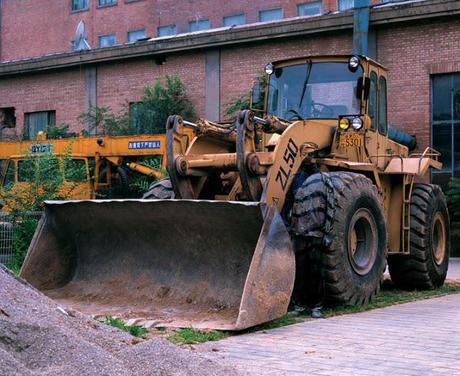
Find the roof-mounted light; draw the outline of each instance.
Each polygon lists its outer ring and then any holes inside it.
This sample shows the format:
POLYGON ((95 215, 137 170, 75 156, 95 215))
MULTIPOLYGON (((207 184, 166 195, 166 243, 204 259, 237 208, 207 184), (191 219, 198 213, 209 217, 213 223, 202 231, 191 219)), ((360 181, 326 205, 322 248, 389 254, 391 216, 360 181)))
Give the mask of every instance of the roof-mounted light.
POLYGON ((269 63, 265 66, 265 72, 267 75, 271 75, 274 71, 274 69, 273 64, 269 63))
POLYGON ((360 60, 358 56, 351 56, 348 63, 348 67, 351 72, 355 72, 358 68, 360 64, 360 60))

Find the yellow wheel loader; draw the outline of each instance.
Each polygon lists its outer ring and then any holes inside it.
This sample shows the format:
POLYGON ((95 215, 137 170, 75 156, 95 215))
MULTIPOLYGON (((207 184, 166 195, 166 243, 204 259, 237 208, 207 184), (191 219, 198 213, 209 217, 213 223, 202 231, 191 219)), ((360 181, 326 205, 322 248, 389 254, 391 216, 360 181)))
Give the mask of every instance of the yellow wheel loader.
MULTIPOLYGON (((409 153, 413 140, 410 136, 387 128, 387 70, 365 56, 316 56, 275 62, 266 66, 267 81, 263 111, 241 111, 233 122, 218 123, 202 120, 192 123, 176 115, 168 118, 166 139, 167 167, 170 179, 158 182, 146 195, 147 200, 48 202, 21 272, 24 278, 53 299, 88 313, 98 315, 113 315, 127 319, 141 318, 157 325, 239 330, 272 320, 286 313, 291 298, 308 299, 308 286, 314 282, 300 261, 314 251, 317 257, 310 257, 322 279, 325 301, 330 304, 365 305, 378 291, 388 259, 392 280, 404 287, 431 288, 442 285, 446 275, 449 253, 449 219, 444 197, 438 186, 414 182, 431 168, 440 169, 439 153, 429 148, 420 153, 409 153), (197 135, 186 149, 181 141, 186 128, 192 128, 197 135)), ((260 90, 254 89, 253 103, 260 90)))

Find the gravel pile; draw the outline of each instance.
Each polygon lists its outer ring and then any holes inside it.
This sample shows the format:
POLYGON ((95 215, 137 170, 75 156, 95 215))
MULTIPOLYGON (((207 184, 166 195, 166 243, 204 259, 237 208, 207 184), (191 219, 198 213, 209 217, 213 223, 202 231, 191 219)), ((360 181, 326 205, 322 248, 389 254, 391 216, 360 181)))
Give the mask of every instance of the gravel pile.
POLYGON ((214 362, 188 350, 177 347, 162 339, 143 341, 119 330, 100 323, 93 319, 78 312, 62 310, 57 304, 20 279, 16 278, 0 265, 0 372, 2 376, 13 375, 148 375, 234 375, 239 373, 234 369, 214 362))

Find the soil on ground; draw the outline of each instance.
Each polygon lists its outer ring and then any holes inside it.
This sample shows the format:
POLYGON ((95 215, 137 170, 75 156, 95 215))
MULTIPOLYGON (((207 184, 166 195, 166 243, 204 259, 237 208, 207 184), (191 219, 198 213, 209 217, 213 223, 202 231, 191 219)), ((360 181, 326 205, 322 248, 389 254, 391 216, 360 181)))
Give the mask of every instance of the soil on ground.
POLYGON ((238 375, 238 371, 230 366, 207 359, 187 349, 180 348, 160 338, 145 340, 133 337, 129 334, 101 323, 79 312, 66 310, 22 280, 14 276, 0 265, 0 372, 2 376, 17 375, 131 375, 238 375))

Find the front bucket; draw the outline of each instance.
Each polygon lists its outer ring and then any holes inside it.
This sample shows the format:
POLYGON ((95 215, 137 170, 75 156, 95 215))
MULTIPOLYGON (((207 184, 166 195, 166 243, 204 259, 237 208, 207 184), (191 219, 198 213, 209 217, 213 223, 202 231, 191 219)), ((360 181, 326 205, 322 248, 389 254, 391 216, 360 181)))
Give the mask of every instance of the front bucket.
POLYGON ((47 202, 44 215, 40 222, 21 271, 21 276, 34 286, 62 304, 92 315, 108 315, 129 319, 151 320, 156 326, 187 327, 239 330, 272 320, 286 313, 294 283, 295 271, 295 260, 289 235, 277 210, 270 206, 263 216, 261 203, 187 200, 95 200, 91 201, 47 202))

